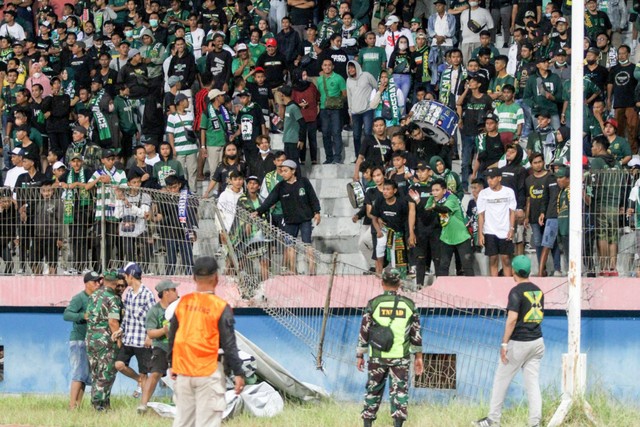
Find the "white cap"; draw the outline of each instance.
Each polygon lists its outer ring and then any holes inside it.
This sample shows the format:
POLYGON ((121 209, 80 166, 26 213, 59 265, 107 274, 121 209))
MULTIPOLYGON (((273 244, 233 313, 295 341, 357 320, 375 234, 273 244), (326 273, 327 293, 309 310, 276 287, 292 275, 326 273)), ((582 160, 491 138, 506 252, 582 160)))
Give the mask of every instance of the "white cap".
POLYGON ((640 159, 636 157, 634 157, 628 162, 627 166, 630 168, 636 166, 636 167, 640 167, 640 159))
POLYGON ((240 43, 236 45, 236 52, 238 52, 242 50, 248 50, 247 45, 243 43, 240 43))
POLYGON ((57 161, 53 164, 52 168, 53 170, 57 170, 57 169, 61 168, 61 167, 66 169, 66 166, 61 161, 57 161))
POLYGON ((399 23, 400 21, 400 20, 397 16, 393 15, 391 15, 387 17, 386 24, 384 25, 389 26, 394 23, 399 23))
POLYGON ((286 160, 280 165, 283 167, 288 167, 292 169, 296 169, 297 168, 297 164, 292 160, 286 160))
POLYGON ((225 92, 222 91, 218 89, 213 89, 208 92, 208 97, 211 101, 212 100, 221 95, 225 95, 225 92))

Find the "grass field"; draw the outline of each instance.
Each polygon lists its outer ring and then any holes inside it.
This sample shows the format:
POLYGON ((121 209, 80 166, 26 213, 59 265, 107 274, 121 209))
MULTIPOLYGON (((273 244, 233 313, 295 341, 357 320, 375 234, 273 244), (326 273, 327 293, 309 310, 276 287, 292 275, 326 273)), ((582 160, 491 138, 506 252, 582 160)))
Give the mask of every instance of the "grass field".
MULTIPOLYGON (((45 397, 29 395, 8 397, 0 395, 0 425, 6 425, 84 427, 130 426, 141 427, 167 427, 171 425, 171 420, 161 418, 151 411, 142 417, 135 412, 138 400, 128 397, 115 397, 112 402, 113 410, 100 415, 92 410, 85 399, 85 404, 81 409, 72 412, 67 409, 67 401, 65 396, 55 396, 45 397)), ((335 402, 327 402, 312 404, 299 404, 290 402, 285 405, 285 411, 276 417, 268 419, 242 416, 226 422, 224 426, 235 427, 349 427, 362 425, 359 417, 360 405, 355 403, 335 402)), ((410 415, 406 427, 446 427, 469 426, 470 422, 485 415, 486 407, 454 403, 447 405, 438 405, 416 404, 410 405, 410 415)), ((597 395, 588 398, 598 416, 602 426, 615 427, 640 427, 640 409, 614 401, 604 396, 597 395)), ((503 427, 518 427, 527 425, 527 408, 523 405, 512 407, 505 411, 502 422, 503 427)), ((579 411, 573 411, 565 426, 589 426, 586 419, 581 416, 579 411)), ((388 405, 382 405, 376 426, 392 426, 392 421, 388 414, 388 405)), ((550 419, 558 402, 546 398, 543 410, 545 422, 550 419)))

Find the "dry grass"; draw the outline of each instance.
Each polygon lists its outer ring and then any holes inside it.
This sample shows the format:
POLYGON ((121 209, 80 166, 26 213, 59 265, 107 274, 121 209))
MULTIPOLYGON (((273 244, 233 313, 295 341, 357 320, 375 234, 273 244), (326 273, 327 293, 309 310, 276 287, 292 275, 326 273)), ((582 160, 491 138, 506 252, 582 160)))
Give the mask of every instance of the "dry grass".
MULTIPOLYGON (((113 399, 113 410, 107 413, 97 413, 90 408, 86 399, 84 407, 74 412, 67 410, 66 396, 43 396, 26 395, 22 396, 0 396, 0 425, 15 424, 34 426, 90 427, 121 426, 150 427, 167 427, 171 425, 171 420, 161 418, 153 413, 142 416, 136 414, 137 400, 129 397, 117 397, 113 399)), ((361 407, 358 403, 328 402, 312 404, 301 404, 288 402, 283 413, 273 418, 261 419, 242 415, 224 424, 230 427, 348 427, 361 425, 359 414, 361 407)), ((470 422, 485 415, 486 407, 453 402, 447 405, 416 404, 410 405, 410 417, 405 427, 446 427, 469 426, 470 422)), ((640 412, 638 408, 616 402, 605 396, 591 396, 590 400, 603 426, 628 427, 636 427, 640 425, 640 412)), ((527 415, 526 402, 506 410, 502 422, 502 426, 513 427, 527 426, 527 415)), ((590 425, 579 411, 573 411, 566 425, 575 427, 590 425)), ((392 426, 392 421, 388 414, 388 405, 382 405, 376 426, 392 426)), ((552 399, 545 399, 543 411, 545 421, 549 420, 559 401, 552 399)))

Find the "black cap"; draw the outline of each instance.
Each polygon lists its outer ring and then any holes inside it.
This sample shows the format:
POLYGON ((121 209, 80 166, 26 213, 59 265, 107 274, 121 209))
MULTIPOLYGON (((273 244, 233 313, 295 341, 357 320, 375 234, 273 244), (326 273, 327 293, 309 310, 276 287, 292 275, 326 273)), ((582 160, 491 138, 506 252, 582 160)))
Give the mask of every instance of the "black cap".
POLYGON ((485 177, 497 177, 502 175, 499 169, 497 168, 490 168, 486 170, 484 174, 485 177))
POLYGON ((101 159, 107 158, 110 157, 115 157, 115 153, 113 150, 109 149, 103 149, 101 155, 101 159))
POLYGON ((290 97, 292 93, 292 89, 291 86, 287 85, 284 85, 279 88, 279 92, 283 94, 285 96, 290 97))
POLYGON ((101 77, 97 75, 93 77, 91 81, 93 83, 100 83, 102 86, 103 82, 103 81, 101 77))
POLYGON ((485 116, 485 122, 488 120, 492 120, 496 122, 496 123, 499 122, 499 119, 497 115, 491 112, 485 116))
POLYGON ((239 93, 238 94, 239 97, 251 96, 251 93, 249 91, 245 90, 239 93))
POLYGON ((35 153, 31 152, 27 152, 23 157, 23 159, 29 160, 35 163, 37 163, 39 160, 39 156, 35 153))
POLYGON ((216 274, 218 270, 218 264, 215 258, 210 256, 204 256, 196 259, 194 263, 193 270, 194 276, 210 276, 216 274))
POLYGON ((591 47, 587 49, 587 53, 593 53, 597 55, 600 55, 600 49, 599 49, 596 47, 591 47))
POLYGON ((99 274, 94 271, 90 271, 84 275, 84 283, 86 283, 90 281, 98 281, 101 277, 99 274))
POLYGON ((562 49, 559 49, 555 51, 554 54, 556 56, 560 55, 561 56, 567 56, 567 54, 566 50, 562 49))
POLYGON ((428 162, 421 161, 420 163, 419 161, 416 167, 417 170, 431 170, 431 167, 426 163, 428 162))
POLYGON ((536 117, 540 117, 551 118, 551 114, 545 111, 540 111, 536 116, 536 117))

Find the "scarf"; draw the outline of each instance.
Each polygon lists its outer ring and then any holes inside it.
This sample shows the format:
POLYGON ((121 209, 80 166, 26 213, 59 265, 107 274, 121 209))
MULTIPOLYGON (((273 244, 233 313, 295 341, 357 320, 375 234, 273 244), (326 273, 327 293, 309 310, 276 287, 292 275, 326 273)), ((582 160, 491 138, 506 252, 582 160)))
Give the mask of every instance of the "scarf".
POLYGON ((102 112, 100 111, 99 104, 105 92, 103 88, 90 100, 90 105, 94 118, 94 123, 97 125, 99 137, 99 141, 111 140, 112 138, 111 132, 106 118, 102 112))
MULTIPOLYGON (((444 228, 449 223, 450 215, 449 213, 439 213, 440 223, 441 227, 444 228)), ((447 190, 443 196, 439 201, 436 201, 437 204, 444 205, 452 194, 451 190, 447 190)))
POLYGON ((407 274, 407 269, 406 246, 405 246, 403 233, 402 233, 389 228, 387 230, 386 255, 387 259, 392 267, 398 270, 402 279, 405 279, 407 274))
POLYGON ((178 217, 179 221, 185 232, 185 237, 187 242, 191 242, 191 232, 188 226, 188 197, 189 193, 187 189, 185 188, 180 191, 178 206, 178 217))
MULTIPOLYGON (((64 219, 63 217, 64 224, 72 224, 74 221, 74 209, 75 195, 78 194, 80 206, 83 207, 89 206, 91 201, 89 192, 83 188, 79 190, 71 190, 67 189, 64 193, 64 219)), ((74 173, 72 169, 67 176, 67 184, 71 184, 74 182, 86 183, 85 179, 84 168, 81 168, 78 174, 78 178, 75 182, 73 179, 74 173)))
POLYGON ((400 121, 400 112, 398 104, 397 93, 397 88, 394 80, 392 76, 390 75, 387 89, 383 92, 381 97, 381 101, 378 107, 379 115, 380 115, 384 104, 391 108, 392 116, 392 120, 385 120, 387 127, 393 126, 397 126, 400 121))
POLYGON ((226 134, 229 134, 227 125, 228 113, 226 119, 224 114, 221 113, 226 112, 226 109, 220 108, 220 112, 224 119, 221 121, 217 110, 213 107, 212 103, 208 103, 207 108, 207 113, 211 121, 212 126, 212 130, 218 130, 222 129, 226 134))

